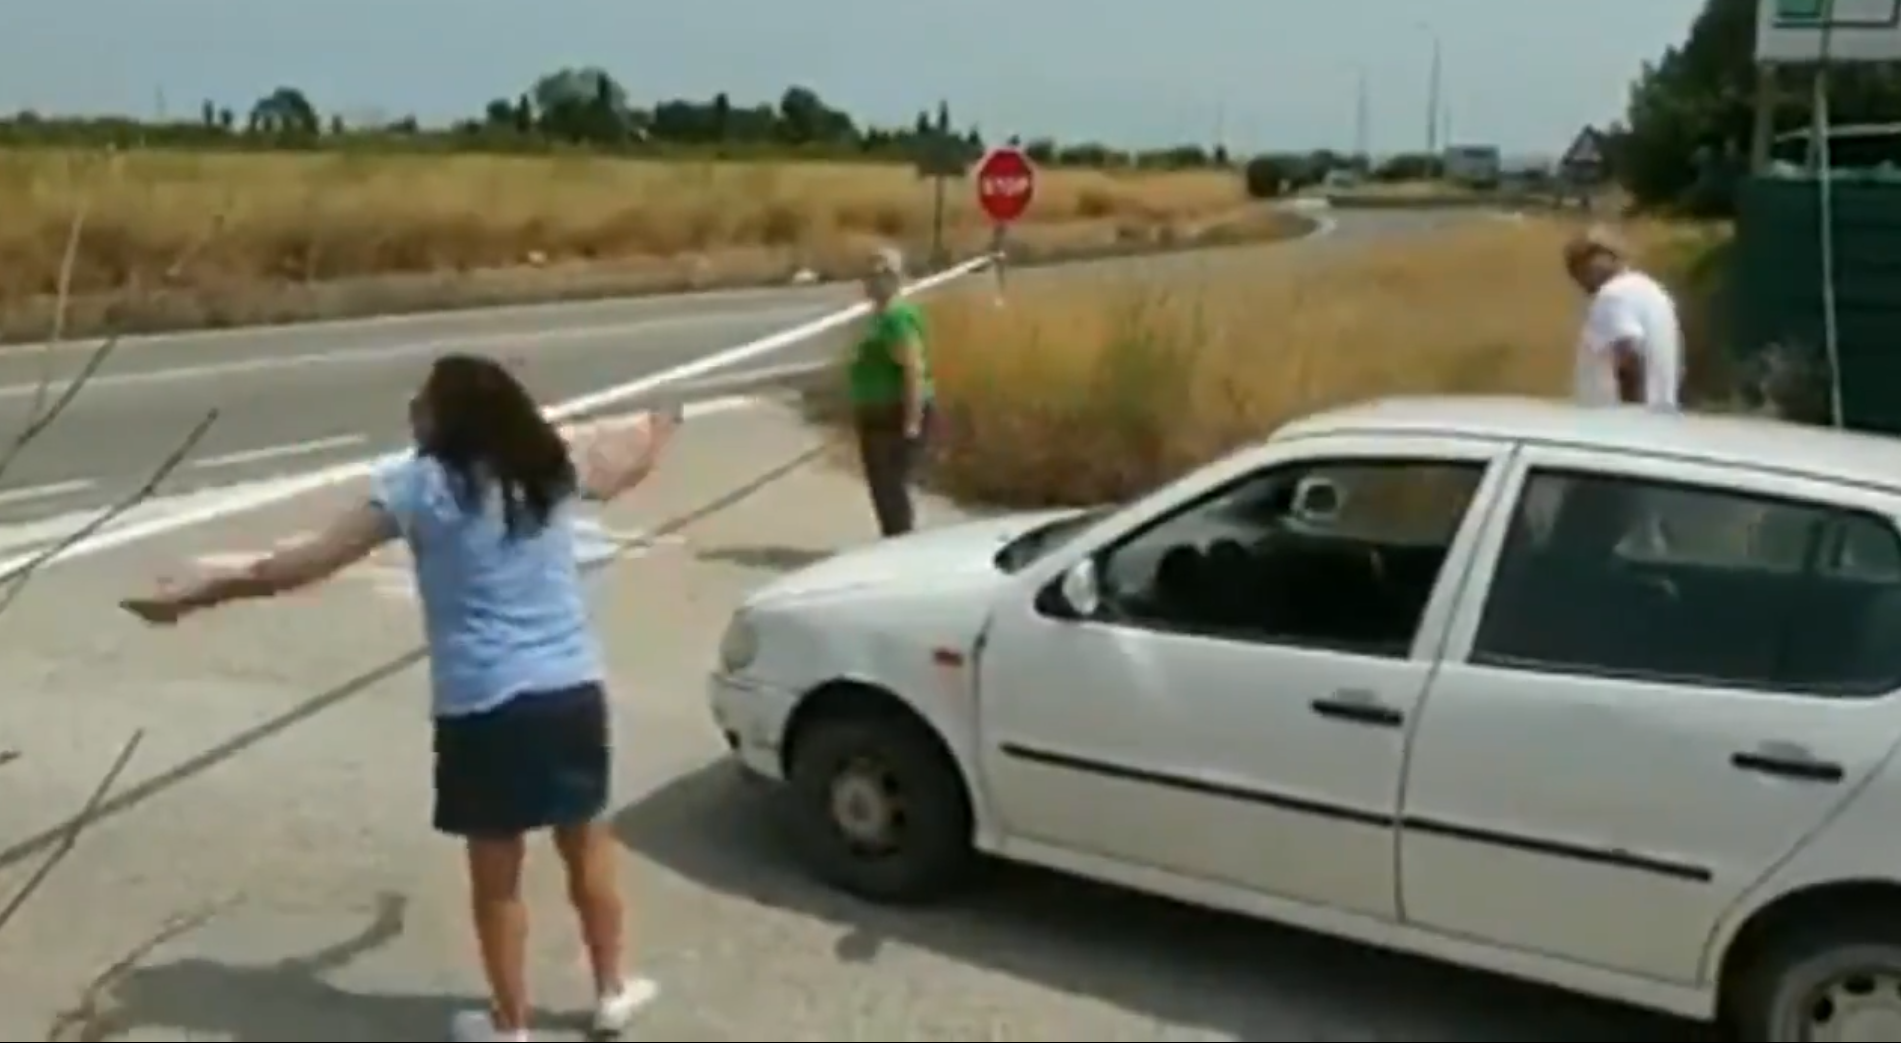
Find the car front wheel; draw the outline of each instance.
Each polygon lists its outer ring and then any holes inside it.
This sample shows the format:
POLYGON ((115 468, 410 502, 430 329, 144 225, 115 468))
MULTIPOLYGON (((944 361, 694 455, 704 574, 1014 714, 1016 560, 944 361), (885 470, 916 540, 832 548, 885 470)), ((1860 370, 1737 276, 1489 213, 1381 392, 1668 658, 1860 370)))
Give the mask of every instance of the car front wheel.
POLYGON ((794 746, 788 772, 793 842, 815 875, 842 890, 873 901, 909 904, 936 897, 963 880, 974 862, 971 808, 958 769, 924 725, 902 717, 880 715, 815 721, 794 746))
POLYGON ((1770 946, 1738 987, 1733 1008, 1734 1029, 1740 1039, 1770 1043, 1874 1043, 1901 1039, 1901 932, 1875 923, 1793 933, 1770 946))

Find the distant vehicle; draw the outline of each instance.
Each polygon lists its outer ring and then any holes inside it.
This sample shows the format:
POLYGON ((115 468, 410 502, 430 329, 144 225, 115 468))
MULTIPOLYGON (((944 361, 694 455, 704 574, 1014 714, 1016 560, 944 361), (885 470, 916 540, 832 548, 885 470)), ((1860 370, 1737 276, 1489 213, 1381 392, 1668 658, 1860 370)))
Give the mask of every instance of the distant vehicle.
POLYGON ((1474 189, 1491 189, 1499 186, 1504 165, 1501 150, 1494 146, 1455 146, 1446 149, 1441 159, 1445 179, 1455 184, 1474 189))
POLYGON ((1747 1041, 1901 1040, 1901 531, 1901 441, 1764 421, 1483 398, 1401 399, 1324 412, 1121 507, 1020 515, 943 528, 846 553, 765 586, 731 620, 710 690, 712 715, 745 769, 779 786, 810 869, 834 886, 876 901, 922 901, 958 882, 980 852, 1686 1016, 1727 1019, 1747 1041))
MULTIPOLYGON (((1858 169, 1885 166, 1901 166, 1901 123, 1883 124, 1844 124, 1830 127, 1827 136, 1830 165, 1838 169, 1858 169)), ((1777 134, 1771 141, 1771 160, 1797 166, 1807 165, 1813 132, 1805 128, 1777 134)))

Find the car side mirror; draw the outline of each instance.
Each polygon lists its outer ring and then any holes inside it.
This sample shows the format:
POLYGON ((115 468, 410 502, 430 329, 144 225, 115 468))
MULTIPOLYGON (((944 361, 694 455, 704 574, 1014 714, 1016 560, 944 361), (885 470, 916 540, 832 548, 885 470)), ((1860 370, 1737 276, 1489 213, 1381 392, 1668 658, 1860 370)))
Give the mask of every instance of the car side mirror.
POLYGON ((1310 524, 1327 525, 1337 521, 1345 505, 1345 491, 1336 483, 1324 477, 1311 476, 1301 480, 1295 489, 1291 513, 1296 520, 1310 524))
POLYGON ((1062 576, 1056 590, 1069 614, 1076 618, 1087 618, 1096 614, 1100 607, 1101 599, 1095 563, 1093 559, 1086 558, 1072 565, 1062 576))

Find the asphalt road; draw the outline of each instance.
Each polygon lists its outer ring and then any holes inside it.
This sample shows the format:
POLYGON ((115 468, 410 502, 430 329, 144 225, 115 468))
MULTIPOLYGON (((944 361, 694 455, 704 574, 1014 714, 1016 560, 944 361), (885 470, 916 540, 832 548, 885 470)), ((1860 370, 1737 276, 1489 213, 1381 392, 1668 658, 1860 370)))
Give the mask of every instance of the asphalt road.
MULTIPOLYGON (((396 547, 299 597, 235 606, 159 631, 111 609, 113 600, 184 562, 255 551, 307 528, 361 486, 212 521, 81 559, 44 576, 7 612, 0 747, 21 751, 0 778, 0 1039, 82 1041, 260 1041, 300 1043, 441 1039, 449 1011, 480 996, 458 848, 429 832, 427 686, 410 565, 396 547)), ((812 430, 770 407, 727 412, 690 424, 652 481, 602 513, 612 531, 651 530, 693 514, 693 525, 600 576, 592 589, 596 623, 607 647, 616 730, 613 830, 622 845, 636 961, 662 988, 631 1038, 700 1041, 1279 1041, 1471 1043, 1704 1040, 1696 1026, 1046 874, 1000 871, 957 899, 915 910, 867 906, 816 885, 796 866, 769 798, 737 778, 709 716, 703 686, 728 615, 759 584, 837 549, 874 538, 862 487, 847 473, 811 466, 709 515, 704 508, 816 443, 812 430)), ((578 1040, 584 967, 553 857, 538 844, 529 864, 531 974, 546 1040, 578 1040)), ((924 521, 940 525, 956 512, 930 500, 924 521)))
MULTIPOLYGON (((208 410, 218 408, 221 419, 163 491, 180 493, 253 481, 370 455, 399 445, 404 435, 404 405, 432 357, 450 351, 473 351, 514 358, 539 399, 553 402, 647 376, 822 316, 853 301, 852 287, 822 286, 483 310, 297 326, 134 338, 123 341, 70 409, 13 463, 0 483, 0 527, 64 517, 112 502, 134 488, 208 410)), ((1304 243, 1230 248, 1144 258, 1061 265, 1012 273, 1012 293, 1030 293, 1049 280, 1138 275, 1155 280, 1192 279, 1207 268, 1262 249, 1314 250, 1471 219, 1471 215, 1398 213, 1341 214, 1332 233, 1304 243)), ((18 431, 28 420, 50 374, 52 395, 85 364, 91 343, 74 341, 49 352, 33 345, 0 348, 0 432, 18 431)), ((791 347, 731 373, 741 385, 769 370, 823 359, 839 345, 836 334, 791 347)), ((713 380, 684 391, 704 396, 731 392, 733 385, 713 380)))

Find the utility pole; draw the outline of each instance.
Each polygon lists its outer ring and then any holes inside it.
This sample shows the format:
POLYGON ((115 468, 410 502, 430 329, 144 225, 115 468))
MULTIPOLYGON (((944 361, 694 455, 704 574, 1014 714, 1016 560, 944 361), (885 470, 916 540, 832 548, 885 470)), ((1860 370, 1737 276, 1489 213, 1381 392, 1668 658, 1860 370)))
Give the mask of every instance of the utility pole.
POLYGON ((1354 151, 1356 158, 1363 163, 1370 162, 1370 107, 1368 74, 1365 67, 1361 66, 1358 70, 1356 87, 1354 151))
POLYGON ((1439 157, 1441 143, 1439 136, 1442 107, 1443 72, 1443 51, 1442 40, 1436 31, 1432 31, 1432 44, 1428 94, 1427 129, 1427 152, 1430 157, 1439 157))

